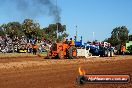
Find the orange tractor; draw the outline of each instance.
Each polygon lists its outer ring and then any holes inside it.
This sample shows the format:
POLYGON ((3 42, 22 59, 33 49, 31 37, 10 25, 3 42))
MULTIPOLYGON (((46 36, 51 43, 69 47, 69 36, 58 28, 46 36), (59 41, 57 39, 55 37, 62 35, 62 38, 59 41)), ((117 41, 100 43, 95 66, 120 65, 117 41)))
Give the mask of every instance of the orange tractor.
POLYGON ((56 43, 52 44, 50 52, 48 53, 48 57, 46 58, 52 58, 57 59, 55 58, 62 59, 72 59, 77 57, 77 50, 75 46, 70 44, 67 44, 63 42, 64 43, 56 43))

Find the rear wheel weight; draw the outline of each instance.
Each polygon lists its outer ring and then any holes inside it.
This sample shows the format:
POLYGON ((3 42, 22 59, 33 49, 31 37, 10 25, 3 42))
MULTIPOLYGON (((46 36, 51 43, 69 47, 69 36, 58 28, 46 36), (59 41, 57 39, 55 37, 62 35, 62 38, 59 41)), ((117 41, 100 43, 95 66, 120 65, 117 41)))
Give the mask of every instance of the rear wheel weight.
POLYGON ((58 54, 59 59, 64 59, 64 56, 62 51, 61 50, 58 54))

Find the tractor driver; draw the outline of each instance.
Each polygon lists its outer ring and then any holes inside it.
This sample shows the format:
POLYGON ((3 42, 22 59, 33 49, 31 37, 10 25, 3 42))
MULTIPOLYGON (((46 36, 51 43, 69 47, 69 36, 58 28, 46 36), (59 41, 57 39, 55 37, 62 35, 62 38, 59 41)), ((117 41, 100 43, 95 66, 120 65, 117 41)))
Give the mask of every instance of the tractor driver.
POLYGON ((64 44, 68 44, 68 38, 67 40, 64 36, 63 42, 64 44))
POLYGON ((64 43, 67 44, 68 44, 68 39, 65 39, 64 43))
POLYGON ((70 45, 73 46, 75 45, 74 40, 73 41, 71 37, 70 40, 70 45))

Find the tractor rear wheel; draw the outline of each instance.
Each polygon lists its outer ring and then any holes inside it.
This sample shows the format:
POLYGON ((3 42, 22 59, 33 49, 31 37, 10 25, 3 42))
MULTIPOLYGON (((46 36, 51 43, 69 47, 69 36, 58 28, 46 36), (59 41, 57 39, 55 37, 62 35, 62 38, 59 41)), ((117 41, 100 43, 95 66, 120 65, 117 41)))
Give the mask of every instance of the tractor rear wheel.
POLYGON ((64 59, 64 56, 62 51, 61 50, 58 54, 59 59, 64 59))
POLYGON ((77 56, 77 51, 76 47, 72 46, 69 48, 69 58, 72 59, 76 58, 77 56))

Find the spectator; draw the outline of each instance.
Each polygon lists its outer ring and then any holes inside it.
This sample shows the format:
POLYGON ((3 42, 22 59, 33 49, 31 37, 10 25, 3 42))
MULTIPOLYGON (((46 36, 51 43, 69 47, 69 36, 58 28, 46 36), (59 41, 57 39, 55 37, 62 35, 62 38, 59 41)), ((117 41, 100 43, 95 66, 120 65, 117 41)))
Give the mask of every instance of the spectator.
POLYGON ((34 44, 33 47, 33 54, 36 55, 38 46, 34 44))
POLYGON ((32 44, 31 43, 27 43, 27 48, 29 53, 32 53, 32 44))
POLYGON ((126 49, 124 45, 122 45, 121 50, 121 52, 123 53, 123 57, 125 55, 126 49))

